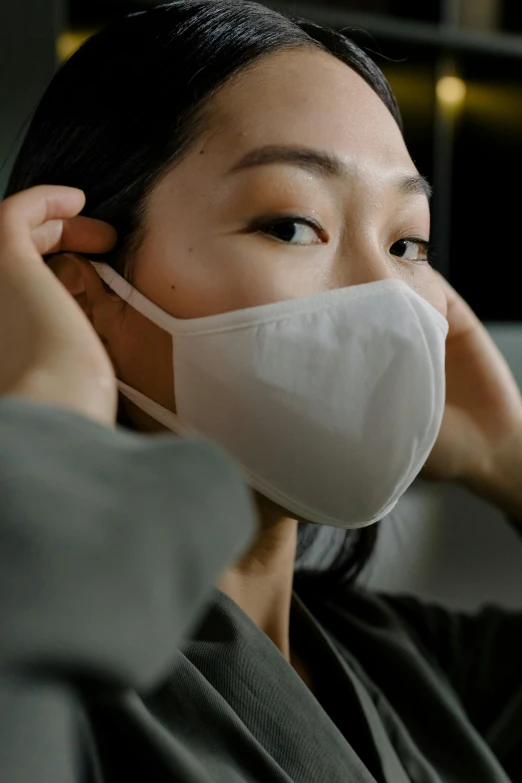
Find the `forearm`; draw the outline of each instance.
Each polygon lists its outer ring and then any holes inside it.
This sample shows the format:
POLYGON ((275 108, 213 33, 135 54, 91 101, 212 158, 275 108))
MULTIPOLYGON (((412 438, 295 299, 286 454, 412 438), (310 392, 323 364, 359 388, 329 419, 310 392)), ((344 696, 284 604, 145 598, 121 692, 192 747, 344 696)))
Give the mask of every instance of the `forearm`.
POLYGON ((475 494, 496 506, 520 526, 522 532, 522 425, 510 441, 492 461, 478 473, 465 481, 464 484, 475 494))

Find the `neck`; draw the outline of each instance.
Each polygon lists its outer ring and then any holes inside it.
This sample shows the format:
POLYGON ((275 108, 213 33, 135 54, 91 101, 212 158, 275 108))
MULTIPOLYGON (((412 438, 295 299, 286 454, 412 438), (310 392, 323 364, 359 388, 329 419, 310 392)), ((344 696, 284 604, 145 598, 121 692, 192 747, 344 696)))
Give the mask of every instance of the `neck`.
POLYGON ((297 542, 297 521, 285 516, 281 509, 265 499, 258 497, 258 504, 261 520, 260 533, 250 550, 232 567, 225 572, 217 586, 237 603, 240 607, 266 634, 280 650, 287 660, 291 660, 289 633, 294 565, 297 542))

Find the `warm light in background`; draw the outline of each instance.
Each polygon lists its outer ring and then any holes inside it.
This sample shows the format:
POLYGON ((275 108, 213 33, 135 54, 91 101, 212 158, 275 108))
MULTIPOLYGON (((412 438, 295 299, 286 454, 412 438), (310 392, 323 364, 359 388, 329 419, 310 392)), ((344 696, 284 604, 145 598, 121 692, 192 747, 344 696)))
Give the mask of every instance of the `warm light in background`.
POLYGON ((94 31, 88 30, 90 31, 71 31, 62 33, 57 40, 57 54, 60 64, 64 62, 92 35, 94 31))
POLYGON ((436 86, 436 93, 439 101, 446 106, 451 107, 455 107, 463 103, 466 96, 466 83, 461 79, 454 76, 446 76, 439 79, 436 86))

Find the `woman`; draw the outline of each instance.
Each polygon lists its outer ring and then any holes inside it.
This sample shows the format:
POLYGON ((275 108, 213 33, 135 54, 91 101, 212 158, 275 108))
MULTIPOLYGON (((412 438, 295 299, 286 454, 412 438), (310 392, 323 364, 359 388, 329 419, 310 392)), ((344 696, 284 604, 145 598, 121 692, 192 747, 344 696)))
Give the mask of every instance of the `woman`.
POLYGON ((303 21, 291 21, 255 3, 183 0, 128 17, 89 41, 57 75, 35 113, 0 209, 0 302, 2 345, 2 486, 4 607, 2 617, 3 760, 9 780, 17 779, 121 781, 502 781, 522 779, 521 617, 495 609, 469 618, 402 599, 368 595, 349 584, 375 528, 422 468, 434 479, 460 481, 522 520, 522 404, 514 380, 476 317, 429 265, 429 189, 405 150, 396 103, 379 69, 345 37, 303 21), (299 521, 347 529, 342 568, 293 580, 299 521), (137 433, 114 428, 118 377, 120 420, 137 433), (444 345, 448 324, 446 402, 444 407, 444 345), (192 434, 208 436, 224 449, 221 454, 192 434), (252 507, 238 471, 256 491, 252 507), (157 436, 171 429, 189 437, 157 436))

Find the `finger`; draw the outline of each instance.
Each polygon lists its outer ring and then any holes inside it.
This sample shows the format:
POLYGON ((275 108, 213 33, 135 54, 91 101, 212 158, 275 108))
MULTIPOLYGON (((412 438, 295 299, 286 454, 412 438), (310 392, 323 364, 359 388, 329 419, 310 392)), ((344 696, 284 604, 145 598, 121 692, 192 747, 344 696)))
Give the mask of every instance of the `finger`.
POLYGON ((104 253, 113 248, 117 240, 117 234, 114 228, 105 222, 81 216, 65 220, 50 220, 32 231, 32 239, 41 255, 66 250, 84 253, 104 253))
POLYGON ((468 335, 478 328, 483 329, 480 321, 470 306, 465 300, 443 276, 438 273, 437 274, 447 300, 447 319, 449 323, 448 343, 452 341, 460 340, 468 335))
POLYGON ((49 220, 65 218, 71 218, 77 215, 85 205, 85 195, 80 189, 63 186, 44 185, 34 187, 11 196, 0 205, 5 224, 6 230, 26 233, 28 229, 32 230, 49 220))
POLYGON ((117 232, 112 226, 103 221, 81 216, 64 221, 61 242, 61 250, 74 250, 78 252, 83 252, 102 253, 111 250, 115 245, 117 241, 117 232))

